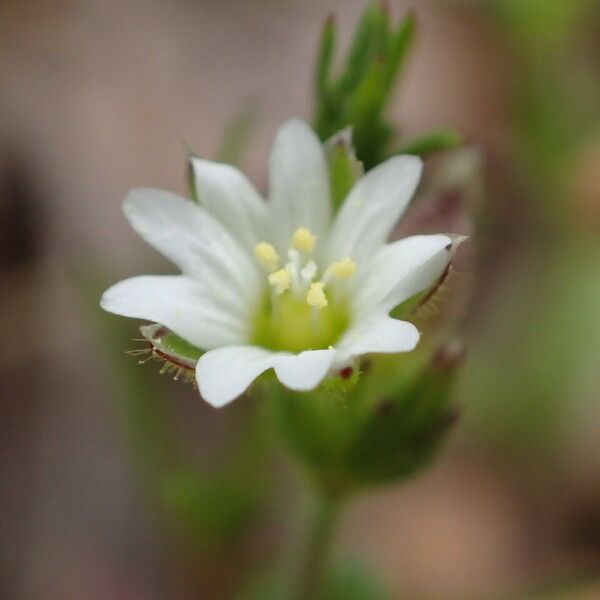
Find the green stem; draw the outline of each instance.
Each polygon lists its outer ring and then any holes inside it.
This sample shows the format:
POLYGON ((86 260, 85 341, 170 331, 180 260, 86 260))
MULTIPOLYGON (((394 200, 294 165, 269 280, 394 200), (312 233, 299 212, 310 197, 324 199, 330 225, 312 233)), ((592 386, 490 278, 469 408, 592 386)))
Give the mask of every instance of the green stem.
POLYGON ((329 564, 329 551, 335 526, 341 505, 340 499, 336 497, 329 497, 321 496, 318 500, 316 508, 309 524, 308 538, 301 559, 298 592, 295 596, 298 600, 316 600, 323 597, 323 587, 329 564))

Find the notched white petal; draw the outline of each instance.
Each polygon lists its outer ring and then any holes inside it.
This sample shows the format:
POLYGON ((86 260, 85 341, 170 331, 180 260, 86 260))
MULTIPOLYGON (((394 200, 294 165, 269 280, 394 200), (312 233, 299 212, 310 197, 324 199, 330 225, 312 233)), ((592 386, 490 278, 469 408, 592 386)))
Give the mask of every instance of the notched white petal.
POLYGON ((255 261, 233 236, 214 218, 196 203, 164 191, 148 189, 138 189, 130 192, 124 203, 124 211, 133 228, 150 244, 172 261, 187 275, 201 282, 205 290, 215 298, 243 314, 255 302, 260 285, 260 275, 255 261))
POLYGON ((243 343, 248 337, 248 326, 246 322, 214 302, 204 294, 201 285, 186 276, 138 276, 119 282, 104 292, 100 304, 104 310, 118 315, 152 321, 164 325, 192 344, 202 349, 208 349, 226 345, 243 343))
POLYGON ((377 166, 360 179, 351 191, 341 208, 333 224, 327 254, 328 260, 332 261, 341 256, 351 256, 354 260, 361 261, 367 258, 385 242, 397 221, 404 212, 411 199, 420 179, 422 168, 422 161, 416 156, 396 156, 377 166))
POLYGON ((222 407, 244 393, 255 379, 269 369, 273 367, 280 382, 285 386, 296 391, 308 391, 317 387, 329 371, 335 359, 337 352, 333 349, 306 351, 296 355, 283 352, 275 352, 255 346, 232 346, 213 350, 205 354, 199 359, 196 371, 196 376, 201 396, 214 407, 222 407))
POLYGON ((269 217, 266 203, 243 173, 231 165, 204 160, 193 156, 190 160, 193 171, 196 190, 200 204, 240 241, 252 251, 256 244, 266 237, 269 228, 269 217))
POLYGON ((321 350, 306 351, 296 355, 279 355, 274 362, 274 366, 275 372, 280 382, 287 387, 293 390, 300 391, 309 391, 317 387, 325 377, 329 371, 337 353, 335 349, 325 349, 321 350))
POLYGON ((388 312, 405 300, 434 284, 442 274, 452 258, 456 247, 451 236, 443 234, 419 235, 402 239, 381 248, 364 266, 363 272, 355 282, 356 288, 353 303, 357 317, 361 318, 374 311, 388 312))
POLYGON ((394 319, 386 315, 377 315, 366 319, 351 328, 343 337, 338 345, 339 357, 338 362, 343 363, 356 356, 372 353, 396 353, 412 351, 418 343, 420 336, 419 332, 413 324, 405 321, 394 319))
POLYGON ((277 132, 271 153, 269 165, 270 192, 269 199, 274 221, 277 227, 279 249, 286 248, 295 230, 300 227, 307 228, 320 239, 330 226, 331 210, 329 176, 324 148, 314 131, 305 123, 296 119, 292 119, 281 126, 277 132))
POLYGON ((266 349, 253 346, 230 346, 216 349, 206 353, 199 359, 196 369, 196 378, 201 396, 210 404, 217 408, 223 407, 244 393, 253 381, 272 366, 275 353, 266 349))

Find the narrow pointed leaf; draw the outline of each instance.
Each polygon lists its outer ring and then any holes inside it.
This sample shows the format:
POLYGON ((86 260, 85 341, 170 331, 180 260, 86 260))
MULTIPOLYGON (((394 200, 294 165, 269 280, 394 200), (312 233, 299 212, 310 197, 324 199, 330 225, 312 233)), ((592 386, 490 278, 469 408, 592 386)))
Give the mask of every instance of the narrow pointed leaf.
POLYGON ((462 136, 457 132, 453 130, 435 132, 413 140, 409 142, 393 154, 409 154, 421 156, 426 156, 430 154, 455 148, 463 143, 462 136))
POLYGON ((387 96, 392 92, 402 68, 404 66, 410 45, 414 37, 416 22, 413 13, 409 13, 400 24, 396 32, 390 36, 390 42, 387 54, 384 76, 384 85, 387 96))
POLYGON ((375 56, 385 50, 389 26, 389 14, 380 6, 374 3, 366 8, 357 29, 351 49, 348 56, 346 69, 339 83, 339 88, 345 93, 351 92, 361 81, 375 56))
POLYGON ((319 96, 323 98, 330 86, 330 74, 333 57, 335 50, 337 29, 335 21, 332 15, 326 21, 322 32, 317 61, 316 74, 316 89, 319 96))

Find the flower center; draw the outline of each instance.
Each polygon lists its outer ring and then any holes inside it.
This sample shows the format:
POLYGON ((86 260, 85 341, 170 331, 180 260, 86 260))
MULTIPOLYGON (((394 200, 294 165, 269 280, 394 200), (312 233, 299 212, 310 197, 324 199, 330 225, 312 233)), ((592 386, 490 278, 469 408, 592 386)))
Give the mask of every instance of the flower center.
POLYGON ((348 256, 334 262, 321 272, 312 255, 318 239, 307 228, 301 227, 293 233, 287 253, 287 261, 283 266, 275 247, 264 240, 255 246, 255 255, 266 271, 270 290, 260 307, 256 320, 253 341, 259 345, 273 349, 299 352, 303 350, 325 348, 336 342, 350 323, 347 301, 330 286, 334 280, 344 280, 353 276, 356 271, 356 263, 348 256))

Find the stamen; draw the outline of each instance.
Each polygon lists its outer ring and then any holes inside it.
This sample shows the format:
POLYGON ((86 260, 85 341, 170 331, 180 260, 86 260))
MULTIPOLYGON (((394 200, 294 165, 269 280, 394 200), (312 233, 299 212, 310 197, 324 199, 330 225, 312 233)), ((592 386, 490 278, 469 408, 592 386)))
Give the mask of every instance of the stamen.
POLYGON ((311 233, 307 228, 301 227, 294 232, 291 243, 293 247, 300 251, 305 252, 310 252, 314 249, 316 242, 316 236, 311 233))
POLYGON ((311 260, 300 270, 300 274, 304 281, 308 283, 312 281, 316 274, 318 268, 315 262, 311 260))
POLYGON ((345 257, 336 262, 332 263, 328 269, 333 275, 339 279, 346 279, 351 277, 355 274, 356 270, 356 263, 349 257, 345 257))
POLYGON ((310 305, 320 309, 324 308, 328 305, 328 301, 326 295, 324 291, 324 286, 323 282, 318 282, 310 283, 310 288, 307 294, 306 298, 306 302, 310 305))
POLYGON ((301 257, 299 251, 292 247, 288 249, 289 262, 285 265, 292 277, 292 288, 295 294, 300 294, 303 289, 300 275, 301 265, 301 257))
POLYGON ((261 265, 270 271, 274 271, 277 267, 279 262, 279 256, 275 248, 270 244, 264 241, 259 243, 255 247, 255 254, 261 265))
POLYGON ((355 274, 357 267, 355 262, 349 257, 345 257, 337 261, 335 261, 329 265, 322 278, 325 285, 328 285, 333 277, 340 279, 347 279, 351 277, 355 274))
POLYGON ((273 287, 277 294, 281 294, 290 288, 292 277, 290 271, 286 268, 284 268, 270 274, 268 278, 269 282, 273 287))

